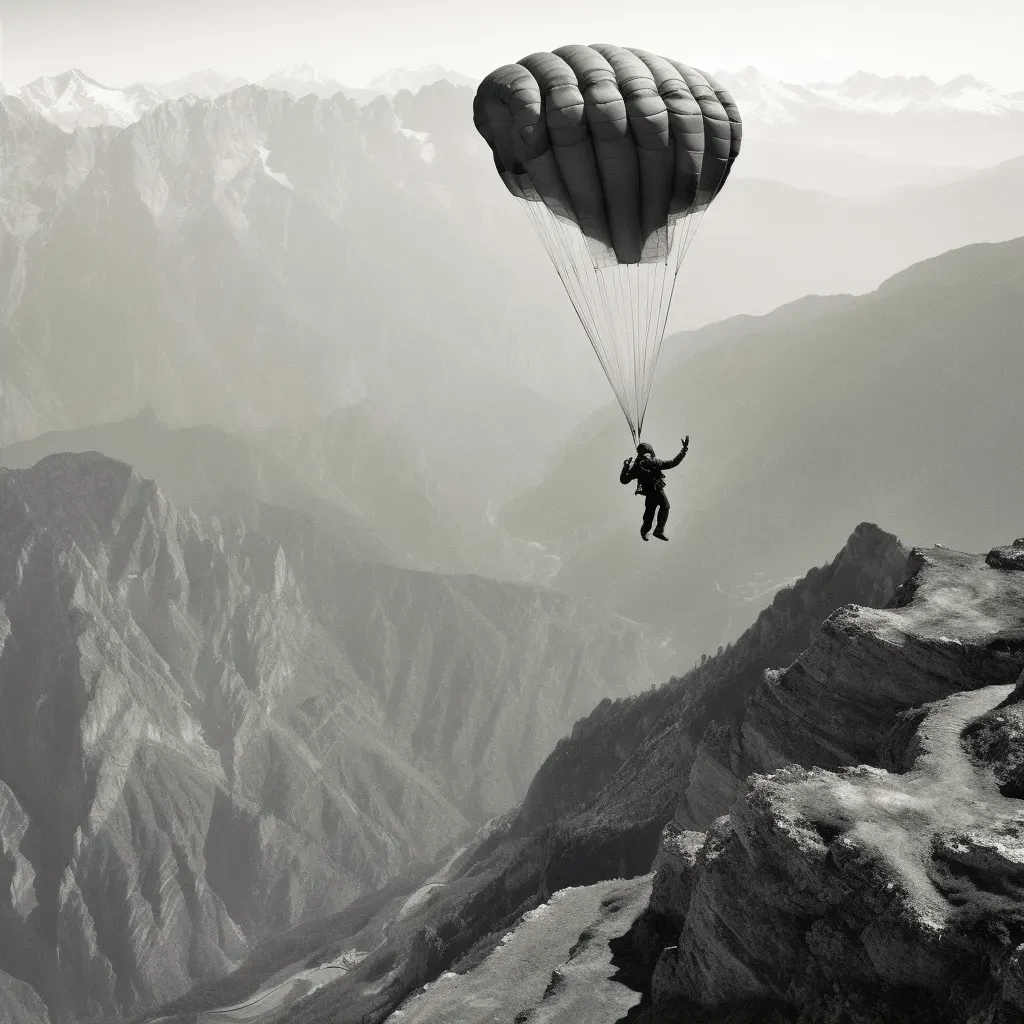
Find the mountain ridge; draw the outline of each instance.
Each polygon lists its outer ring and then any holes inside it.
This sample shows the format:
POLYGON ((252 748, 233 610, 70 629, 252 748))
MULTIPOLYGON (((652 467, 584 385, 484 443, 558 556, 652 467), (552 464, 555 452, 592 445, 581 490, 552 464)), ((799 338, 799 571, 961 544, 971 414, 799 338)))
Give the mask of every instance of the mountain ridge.
MULTIPOLYGON (((893 116, 960 114, 999 117, 1024 113, 1024 91, 1000 90, 970 74, 962 74, 940 83, 926 76, 879 75, 861 70, 838 82, 789 83, 748 67, 738 70, 717 70, 715 74, 743 106, 747 118, 753 122, 772 123, 798 120, 802 116, 824 112, 893 116)), ((8 92, 35 105, 64 128, 95 123, 107 100, 111 124, 122 125, 163 100, 192 93, 214 97, 248 82, 245 78, 220 74, 211 70, 193 72, 166 83, 139 82, 124 86, 108 86, 75 68, 58 74, 43 76, 8 92)), ((391 96, 403 90, 414 91, 442 80, 457 86, 476 86, 477 79, 438 65, 394 68, 381 73, 362 86, 348 85, 304 62, 276 70, 258 81, 263 87, 284 89, 299 98, 311 94, 329 98, 339 91, 364 102, 377 95, 391 96)))
POLYGON ((748 619, 764 597, 749 594, 757 580, 776 586, 815 558, 807 546, 790 561, 781 553, 804 545, 843 512, 857 507, 866 519, 893 519, 895 525, 964 549, 993 534, 1014 532, 1011 492, 1019 475, 1008 447, 1021 408, 1001 369, 1016 349, 1020 299, 1019 261, 1024 239, 968 246, 921 262, 893 276, 872 293, 783 310, 743 333, 746 322, 737 322, 722 344, 706 346, 670 370, 655 384, 649 435, 656 445, 666 419, 676 420, 671 435, 691 434, 691 453, 676 473, 673 543, 638 564, 632 552, 640 519, 632 497, 619 489, 607 463, 620 431, 614 409, 564 456, 545 484, 506 505, 501 520, 511 534, 553 546, 564 559, 558 585, 596 595, 606 581, 616 581, 605 593, 639 618, 665 625, 664 609, 687 608, 688 624, 674 633, 689 661, 717 647, 733 615, 748 619), (678 594, 679 579, 691 588, 699 577, 705 580, 700 600, 678 594), (951 464, 944 445, 955 436, 962 457, 951 464), (700 463, 693 462, 701 435, 705 437, 700 463), (567 491, 577 496, 569 509, 563 498, 567 491))
POLYGON ((924 76, 881 75, 860 71, 839 82, 789 83, 763 74, 751 65, 739 71, 719 71, 715 73, 753 120, 762 122, 795 121, 803 115, 816 114, 825 110, 863 115, 906 116, 943 113, 972 114, 1000 117, 1024 113, 1024 92, 997 89, 970 74, 963 74, 941 83, 924 76))

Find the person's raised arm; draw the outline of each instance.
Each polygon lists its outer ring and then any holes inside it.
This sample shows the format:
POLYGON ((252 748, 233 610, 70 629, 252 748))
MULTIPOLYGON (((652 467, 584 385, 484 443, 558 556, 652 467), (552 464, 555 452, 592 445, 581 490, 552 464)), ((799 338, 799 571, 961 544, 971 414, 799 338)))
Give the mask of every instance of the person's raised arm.
POLYGON ((676 457, 670 460, 658 460, 658 468, 662 470, 674 468, 679 465, 687 453, 689 444, 688 436, 682 440, 682 446, 676 457))
POLYGON ((620 483, 624 485, 628 484, 633 479, 632 470, 632 466, 633 460, 630 458, 626 458, 623 463, 622 469, 620 473, 620 483))

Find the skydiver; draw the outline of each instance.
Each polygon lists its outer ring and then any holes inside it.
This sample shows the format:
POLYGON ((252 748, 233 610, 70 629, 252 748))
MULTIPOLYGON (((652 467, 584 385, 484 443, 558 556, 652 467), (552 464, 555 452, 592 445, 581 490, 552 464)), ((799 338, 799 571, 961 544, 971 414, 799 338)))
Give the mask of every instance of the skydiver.
POLYGON ((637 480, 636 494, 642 494, 645 498, 645 509, 640 534, 646 542, 657 513, 657 524, 652 534, 659 539, 668 541, 664 531, 671 506, 665 492, 665 479, 662 471, 678 466, 688 452, 689 440, 688 436, 682 439, 682 448, 672 460, 660 460, 656 458, 653 447, 648 442, 640 442, 637 446, 637 457, 624 460, 619 481, 624 485, 637 480))

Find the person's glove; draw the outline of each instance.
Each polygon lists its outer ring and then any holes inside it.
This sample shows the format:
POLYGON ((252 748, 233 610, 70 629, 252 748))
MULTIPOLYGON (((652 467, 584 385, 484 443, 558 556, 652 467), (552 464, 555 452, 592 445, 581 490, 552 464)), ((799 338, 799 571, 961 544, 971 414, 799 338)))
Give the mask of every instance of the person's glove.
POLYGON ((689 439, 688 435, 682 439, 682 450, 684 454, 688 451, 689 443, 689 439))
POLYGON ((632 461, 632 457, 628 457, 624 460, 623 465, 625 466, 629 466, 632 461))

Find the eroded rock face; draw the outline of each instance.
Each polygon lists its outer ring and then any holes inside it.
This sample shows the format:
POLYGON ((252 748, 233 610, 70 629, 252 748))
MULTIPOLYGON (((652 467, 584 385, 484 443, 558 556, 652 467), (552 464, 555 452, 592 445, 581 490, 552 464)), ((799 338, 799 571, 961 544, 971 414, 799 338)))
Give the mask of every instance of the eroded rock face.
POLYGON ((0 971, 0 1019, 7 1024, 50 1024, 51 1018, 43 1001, 29 984, 0 971))
POLYGON ((965 731, 964 739, 968 749, 978 761, 990 767, 999 783, 1004 796, 1019 798, 1024 797, 1024 693, 1024 672, 1009 697, 999 706, 970 724, 965 731))
MULTIPOLYGON (((765 736, 764 722, 781 720, 780 707, 799 708, 805 769, 792 764, 755 777, 727 815, 711 824, 673 909, 684 921, 676 940, 668 944, 651 976, 649 1002, 641 1019, 660 1023, 690 1012, 705 1021, 754 1021, 779 1011, 785 1019, 875 1021, 1021 1019, 1020 965, 1024 932, 1024 812, 1011 794, 1020 767, 1017 676, 1024 665, 1024 585, 980 557, 933 551, 913 553, 911 575, 889 610, 843 609, 830 619, 817 642, 788 670, 768 679, 745 709, 750 737, 765 736), (889 771, 866 764, 834 772, 815 765, 817 758, 865 759, 881 741, 889 771), (818 700, 810 699, 813 679, 819 680, 818 700)), ((770 750, 770 744, 750 742, 743 749, 770 750)))
POLYGON ((639 632, 552 593, 348 562, 301 517, 268 512, 260 530, 241 520, 205 521, 170 504, 151 481, 96 453, 51 456, 27 470, 0 474, 0 968, 34 987, 57 1019, 136 1012, 229 971, 257 939, 340 908, 419 863, 429 862, 472 825, 517 800, 544 751, 582 710, 637 671, 636 686, 647 682, 639 632))
POLYGON ((651 1020, 662 1020, 686 1005, 701 1006, 717 1021, 740 1008, 787 1006, 803 1020, 830 1020, 858 1005, 865 1021, 917 1019, 968 1020, 971 1006, 988 990, 991 1012, 1017 1011, 1017 936, 1024 921, 1018 892, 1024 856, 1024 821, 1013 807, 972 806, 975 816, 965 821, 943 775, 934 777, 946 800, 937 803, 923 778, 894 777, 877 769, 861 768, 838 774, 789 768, 757 782, 726 820, 712 829, 697 859, 698 876, 678 946, 666 951, 653 975, 651 1020))
POLYGON ((625 935, 611 943, 624 977, 638 990, 649 990, 651 977, 668 946, 675 950, 675 943, 684 924, 697 874, 697 858, 705 842, 705 833, 683 830, 673 821, 664 828, 652 869, 654 874, 650 902, 625 935))
POLYGON ((992 549, 986 557, 986 561, 991 567, 1012 570, 1024 570, 1024 538, 1019 538, 1010 545, 992 549))
POLYGON ((1024 627, 1017 609, 1024 587, 1015 575, 1000 575, 980 558, 936 548, 913 552, 909 575, 890 608, 878 610, 853 606, 841 609, 827 620, 818 639, 786 670, 769 672, 746 706, 726 726, 710 730, 702 739, 678 817, 685 824, 703 828, 744 792, 747 776, 795 764, 829 767, 880 763, 880 750, 898 714, 962 690, 1013 680, 1024 663, 1024 627))

